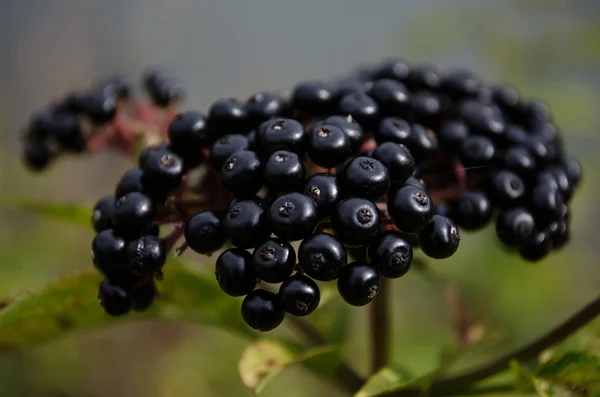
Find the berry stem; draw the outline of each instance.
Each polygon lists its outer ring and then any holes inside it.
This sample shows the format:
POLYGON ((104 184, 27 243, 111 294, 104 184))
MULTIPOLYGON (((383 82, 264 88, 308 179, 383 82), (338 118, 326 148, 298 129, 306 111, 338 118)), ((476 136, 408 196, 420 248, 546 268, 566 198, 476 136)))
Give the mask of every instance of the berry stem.
MULTIPOLYGON (((319 330, 306 320, 295 316, 287 316, 286 321, 290 324, 310 343, 315 346, 324 346, 330 344, 327 339, 319 330)), ((364 384, 365 380, 359 375, 355 371, 348 363, 341 361, 337 369, 337 373, 341 383, 348 391, 355 392, 364 384)))
MULTIPOLYGON (((473 388, 475 383, 496 375, 508 369, 513 360, 524 362, 534 359, 545 350, 559 343, 600 315, 600 295, 562 323, 537 339, 497 359, 455 376, 441 378, 434 382, 431 386, 429 395, 434 396, 442 396, 462 394, 473 388)), ((420 395, 421 391, 417 389, 408 388, 397 392, 386 394, 386 396, 406 397, 420 395)))
POLYGON ((383 277, 380 284, 377 297, 370 307, 371 327, 370 338, 371 336, 371 346, 372 352, 371 373, 375 373, 379 370, 387 365, 389 361, 389 353, 391 349, 390 327, 389 294, 391 284, 387 278, 383 277))

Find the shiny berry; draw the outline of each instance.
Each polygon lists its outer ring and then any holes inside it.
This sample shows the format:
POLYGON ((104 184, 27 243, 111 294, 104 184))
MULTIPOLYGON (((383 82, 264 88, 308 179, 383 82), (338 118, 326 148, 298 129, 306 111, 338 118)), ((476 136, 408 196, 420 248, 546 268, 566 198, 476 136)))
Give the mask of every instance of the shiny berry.
POLYGON ((372 238, 379 232, 381 224, 381 219, 378 208, 373 202, 363 198, 350 198, 342 201, 338 204, 331 216, 331 225, 335 234, 345 245, 354 246, 362 246, 367 245, 372 238))
POLYGON ((393 183, 405 183, 414 173, 416 165, 415 161, 409 150, 403 145, 392 142, 385 142, 377 146, 377 147, 373 152, 372 157, 382 163, 386 168, 393 183))
POLYGON ((312 234, 318 222, 317 208, 313 200, 308 196, 298 193, 289 193, 279 197, 272 203, 268 212, 268 217, 273 233, 281 238, 291 240, 300 240, 312 234))
POLYGON ((437 139, 433 131, 419 124, 413 124, 411 128, 411 133, 406 141, 406 145, 417 162, 422 162, 431 159, 437 153, 439 146, 437 139))
POLYGON ((82 131, 78 117, 74 114, 66 113, 61 113, 54 116, 52 131, 52 135, 62 149, 74 152, 81 152, 85 150, 87 144, 82 131))
POLYGON ((414 67, 410 69, 408 74, 403 81, 407 88, 412 91, 419 91, 424 90, 431 91, 435 91, 440 87, 441 77, 436 67, 428 65, 418 67, 414 67))
POLYGON ((285 316, 285 311, 282 309, 278 299, 278 296, 268 291, 259 289, 249 293, 243 301, 241 308, 242 317, 247 324, 254 329, 265 332, 272 330, 281 324, 285 316))
POLYGON ((160 240, 156 237, 148 235, 144 235, 127 243, 125 251, 126 250, 128 265, 128 269, 135 274, 144 275, 158 271, 164 264, 166 260, 166 252, 160 240))
POLYGON ((392 79, 381 79, 374 82, 367 92, 368 95, 377 103, 381 115, 392 116, 406 116, 410 108, 410 103, 409 99, 410 95, 404 84, 392 79))
POLYGON ((115 118, 117 110, 117 100, 116 96, 110 93, 99 90, 95 90, 95 91, 88 93, 84 102, 84 113, 91 122, 96 125, 103 125, 111 121, 115 118))
POLYGON ((287 279, 291 274, 294 268, 296 261, 296 254, 293 247, 286 241, 281 239, 276 238, 267 240, 255 248, 252 255, 252 262, 257 276, 262 280, 269 283, 280 283, 287 279))
POLYGON ((458 248, 460 240, 459 230, 453 220, 447 217, 438 215, 434 215, 430 224, 418 232, 418 234, 421 250, 429 257, 437 259, 443 259, 452 256, 458 248))
POLYGON ((546 231, 541 231, 543 232, 536 233, 528 243, 521 247, 519 252, 522 258, 526 260, 534 262, 542 259, 546 256, 551 252, 553 248, 552 237, 550 233, 546 231))
POLYGON ((211 134, 216 138, 228 134, 236 134, 245 133, 249 127, 247 111, 243 103, 235 98, 225 98, 215 101, 211 106, 208 113, 208 124, 211 134))
POLYGON ((298 251, 298 260, 301 267, 307 275, 317 280, 324 281, 330 281, 336 279, 342 267, 346 265, 348 260, 347 251, 343 244, 335 237, 326 233, 318 233, 304 239, 301 244, 298 251))
POLYGON ((393 117, 383 118, 379 124, 378 128, 375 133, 375 138, 378 144, 386 142, 392 142, 406 145, 411 134, 411 127, 405 120, 393 117))
POLYGON ((454 204, 452 210, 452 217, 457 224, 462 228, 466 230, 477 230, 486 226, 492 218, 492 205, 488 197, 483 193, 475 191, 463 193, 454 204))
POLYGON ((433 203, 426 191, 418 187, 408 185, 399 189, 389 198, 388 205, 388 211, 394 223, 402 232, 409 233, 416 233, 428 224, 431 220, 433 216, 433 203))
POLYGON ((510 171, 505 170, 501 170, 492 177, 489 189, 489 196, 493 204, 503 208, 514 207, 520 204, 525 195, 525 183, 518 175, 510 171))
POLYGON ((380 284, 380 276, 378 271, 373 267, 364 262, 357 261, 349 264, 341 269, 337 282, 337 288, 342 298, 351 305, 356 306, 363 306, 371 302, 377 295, 380 284))
POLYGON ((450 150, 455 151, 459 149, 464 141, 470 134, 468 126, 464 122, 460 121, 451 121, 444 124, 441 128, 438 134, 438 139, 441 147, 450 150))
POLYGON ((438 130, 441 122, 442 112, 442 101, 438 96, 429 92, 421 92, 412 96, 410 103, 414 122, 433 129, 438 130))
POLYGON ((323 125, 332 125, 341 128, 350 141, 352 153, 358 153, 364 143, 365 137, 363 129, 351 116, 348 115, 344 116, 331 116, 315 124, 314 128, 323 125))
POLYGON ((460 157, 461 161, 465 167, 482 167, 491 165, 493 162, 496 150, 494 143, 489 138, 482 136, 470 136, 465 139, 462 144, 460 150, 460 157))
POLYGON ((283 99, 279 94, 272 92, 265 91, 256 93, 249 98, 246 103, 245 106, 249 122, 252 126, 256 126, 265 121, 278 116, 285 110, 285 103, 283 99))
POLYGON ((92 252, 91 250, 93 264, 99 271, 108 276, 114 276, 124 272, 127 260, 125 249, 126 242, 115 233, 113 229, 106 229, 96 235, 92 242, 92 252))
POLYGON ((104 230, 113 228, 111 216, 115 201, 114 196, 106 196, 97 201, 93 209, 91 219, 94 230, 98 233, 104 230))
POLYGON ((480 102, 476 100, 467 100, 460 104, 458 111, 460 119, 466 123, 469 127, 471 132, 475 134, 480 134, 496 140, 501 138, 506 127, 506 123, 501 110, 497 107, 480 102))
POLYGON ((238 134, 229 134, 221 137, 211 146, 209 156, 211 164, 215 169, 220 171, 226 160, 234 153, 244 150, 249 150, 250 145, 246 136, 238 134))
POLYGON ((168 127, 168 132, 171 150, 182 157, 187 167, 194 167, 202 162, 202 149, 208 147, 214 139, 209 132, 205 116, 203 113, 196 111, 188 111, 177 114, 168 127))
POLYGON ((183 99, 185 94, 181 84, 176 78, 165 71, 151 70, 145 74, 143 84, 145 89, 155 106, 161 108, 165 108, 183 99))
POLYGON ((303 275, 294 275, 285 280, 280 287, 278 295, 282 308, 288 313, 295 316, 305 316, 313 312, 317 307, 320 301, 320 293, 318 285, 311 279, 303 275))
POLYGON ((540 185, 535 187, 531 195, 531 210, 534 215, 537 226, 547 225, 553 221, 559 219, 562 213, 562 207, 564 203, 562 194, 556 189, 548 185, 540 185))
POLYGON ((399 81, 403 81, 408 76, 409 72, 409 68, 407 62, 401 59, 395 58, 386 60, 380 65, 376 69, 373 74, 373 78, 380 79, 384 78, 389 79, 394 79, 399 81))
POLYGON ((149 187, 153 187, 155 190, 162 189, 167 191, 171 191, 179 185, 185 172, 184 164, 182 158, 168 150, 156 150, 149 153, 142 167, 145 179, 149 187))
POLYGON ((372 158, 360 156, 349 162, 338 177, 338 182, 342 190, 346 196, 363 197, 372 200, 376 200, 382 197, 387 191, 390 185, 390 176, 385 166, 378 160, 372 158))
POLYGON ((227 294, 234 297, 246 295, 253 291, 257 283, 257 276, 252 263, 252 255, 246 250, 239 248, 231 248, 221 253, 216 261, 215 273, 217 281, 221 289, 227 294))
POLYGON ((533 216, 530 212, 523 208, 517 207, 503 212, 496 218, 496 233, 499 239, 505 244, 509 246, 518 247, 522 246, 529 241, 535 232, 535 224, 533 216))
POLYGON ((412 264, 413 258, 413 249, 410 243, 404 238, 402 234, 394 231, 386 231, 375 236, 369 243, 367 254, 370 265, 374 267, 384 276, 390 278, 397 278, 402 276, 408 272, 412 264))
POLYGON ((525 180, 530 180, 535 177, 537 164, 534 156, 529 151, 527 148, 520 146, 516 146, 508 149, 502 158, 502 162, 504 167, 514 172, 520 176, 525 180))
POLYGON ((275 152, 266 160, 264 168, 265 184, 270 193, 286 193, 300 190, 304 184, 305 172, 304 164, 297 154, 289 151, 280 150, 275 152))
POLYGON ((223 221, 224 230, 226 236, 234 246, 241 248, 251 248, 256 246, 266 240, 270 235, 267 219, 264 209, 256 202, 252 200, 244 200, 238 202, 229 209, 223 221))
POLYGON ((313 175, 305 181, 303 193, 313 199, 317 208, 317 211, 320 217, 328 216, 340 199, 340 190, 337 182, 337 178, 333 175, 322 173, 313 175))
POLYGON ((38 172, 43 170, 49 165, 52 158, 52 154, 49 145, 44 142, 32 141, 28 141, 25 145, 23 156, 23 160, 26 166, 32 171, 38 172))
POLYGON ((225 235, 222 220, 214 211, 202 211, 189 218, 186 223, 184 233, 186 242, 191 249, 200 254, 210 254, 221 248, 225 242, 225 235))
POLYGON ((221 176, 223 185, 237 197, 244 198, 254 196, 261 188, 264 181, 264 177, 260 159, 256 153, 252 151, 245 150, 234 153, 226 160, 221 170, 221 176))
POLYGON ((444 76, 442 78, 440 85, 442 92, 450 97, 454 100, 470 97, 475 97, 479 92, 481 85, 481 81, 474 75, 470 72, 465 70, 455 70, 444 76))
POLYGON ((304 128, 298 121, 292 119, 282 118, 275 118, 267 121, 261 124, 257 131, 257 141, 260 147, 265 153, 269 154, 279 150, 285 150, 297 153, 302 153, 306 147, 304 128))
POLYGON ((325 168, 332 168, 339 165, 349 158, 352 153, 351 141, 341 128, 331 125, 324 124, 313 128, 308 137, 307 151, 310 158, 315 164, 325 168))
POLYGON ((156 213, 155 205, 149 197, 139 192, 131 192, 119 198, 115 204, 112 213, 112 220, 116 231, 128 237, 134 237, 138 236, 144 231, 151 227, 156 213))
POLYGON ((326 83, 318 81, 308 81, 297 84, 292 93, 292 107, 304 117, 316 116, 320 114, 329 113, 333 108, 334 93, 331 87, 326 83))
POLYGON ((364 129, 369 130, 374 129, 377 125, 379 121, 379 108, 376 102, 368 95, 360 93, 355 93, 344 96, 340 101, 338 107, 339 113, 352 116, 364 129))
POLYGON ((150 308, 156 297, 157 293, 156 287, 153 282, 147 282, 142 285, 136 290, 132 291, 133 305, 132 309, 138 312, 143 312, 150 308))
POLYGON ((133 301, 131 294, 127 291, 112 283, 109 279, 105 278, 100 285, 98 295, 98 301, 108 315, 113 316, 120 316, 127 313, 132 309, 133 301))

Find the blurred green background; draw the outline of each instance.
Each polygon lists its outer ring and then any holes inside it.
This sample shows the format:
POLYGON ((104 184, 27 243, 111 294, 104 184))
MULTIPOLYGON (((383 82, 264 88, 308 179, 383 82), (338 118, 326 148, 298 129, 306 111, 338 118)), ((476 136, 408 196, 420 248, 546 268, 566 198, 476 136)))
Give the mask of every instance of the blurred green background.
MULTIPOLYGON (((431 63, 443 67, 468 66, 488 81, 510 81, 522 90, 523 95, 547 100, 572 152, 583 162, 585 177, 573 203, 573 241, 565 250, 534 266, 500 250, 491 229, 477 235, 463 233, 460 251, 448 261, 426 261, 438 281, 432 283, 415 271, 394 283, 394 360, 419 373, 431 367, 453 335, 444 284, 456 283, 476 320, 484 323, 491 344, 478 358, 492 357, 532 338, 563 319, 598 293, 600 277, 598 222, 600 218, 600 176, 595 171, 600 164, 600 7, 598 0, 417 1, 383 0, 370 2, 355 0, 252 1, 148 0, 4 0, 0 6, 0 181, 2 198, 25 197, 56 201, 92 201, 109 192, 129 161, 109 152, 90 158, 65 158, 42 175, 31 175, 21 167, 18 130, 32 111, 41 107, 55 95, 119 71, 134 81, 147 66, 169 68, 187 84, 189 95, 185 108, 207 109, 213 100, 227 96, 245 97, 258 90, 287 88, 299 79, 331 77, 358 65, 396 54, 414 63, 431 63)), ((56 342, 0 357, 0 396, 61 397, 94 396, 250 396, 237 376, 237 362, 246 341, 205 326, 159 322, 140 322, 81 333, 56 342)), ((20 212, 0 211, 0 300, 76 269, 88 269, 91 232, 20 212)), ((267 386, 264 396, 337 396, 341 393, 300 369, 290 369, 267 386)), ((365 357, 368 351, 366 309, 352 309, 351 338, 343 350, 349 358, 365 357)), ((364 374, 368 360, 361 359, 355 367, 364 374)), ((210 263, 198 264, 210 271, 210 263)))

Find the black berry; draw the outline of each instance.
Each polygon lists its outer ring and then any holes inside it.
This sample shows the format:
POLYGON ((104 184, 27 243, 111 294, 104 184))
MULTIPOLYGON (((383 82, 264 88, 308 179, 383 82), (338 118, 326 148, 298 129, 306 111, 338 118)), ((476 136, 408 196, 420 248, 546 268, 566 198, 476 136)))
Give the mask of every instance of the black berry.
POLYGON ((377 235, 370 241, 367 252, 370 265, 374 267, 384 276, 390 278, 397 278, 402 276, 408 272, 412 264, 413 258, 413 249, 410 243, 405 239, 401 233, 391 231, 387 231, 377 235))
POLYGON ((311 235, 318 222, 318 217, 317 208, 313 200, 308 196, 298 193, 290 193, 278 197, 271 205, 268 213, 268 217, 273 233, 281 238, 291 240, 299 240, 311 235))
POLYGON ((302 153, 306 147, 304 128, 298 121, 292 119, 282 118, 277 118, 266 121, 260 125, 257 131, 257 141, 261 149, 268 154, 272 153, 278 150, 285 150, 297 153, 302 153))
POLYGON ((304 183, 305 173, 305 168, 303 162, 296 153, 282 150, 274 152, 266 161, 264 173, 265 177, 265 183, 270 193, 283 193, 296 191, 300 190, 304 183))
POLYGON ((317 208, 318 213, 320 217, 328 216, 341 198, 340 191, 337 181, 337 178, 333 175, 321 173, 313 175, 305 181, 303 193, 313 199, 317 208))
POLYGON ((266 215, 264 210, 257 202, 250 200, 244 200, 238 202, 229 209, 223 221, 224 230, 226 236, 234 246, 241 248, 251 248, 256 246, 266 240, 270 234, 266 215))
POLYGON ((234 153, 226 160, 221 170, 221 176, 223 185, 237 197, 253 197, 261 188, 264 181, 264 177, 261 166, 261 162, 257 154, 252 151, 245 150, 234 153))
POLYGON ((209 254, 221 248, 225 242, 225 235, 221 218, 212 211, 203 211, 189 218, 185 226, 185 239, 190 248, 196 252, 202 254, 209 254))
POLYGON ((293 247, 286 241, 281 239, 270 239, 255 248, 252 255, 252 260, 255 271, 258 277, 262 280, 271 283, 280 283, 287 279, 292 273, 296 260, 296 254, 293 247))
POLYGON ((488 224, 492 218, 492 206, 488 197, 483 193, 476 191, 472 191, 470 192, 466 192, 460 196, 458 200, 454 204, 452 210, 452 217, 459 226, 466 230, 477 230, 482 228, 488 224))
POLYGON ((408 233, 416 233, 428 224, 431 220, 433 216, 433 207, 431 199, 425 190, 415 186, 408 185, 399 189, 389 198, 388 205, 388 211, 395 225, 402 231, 408 233))
POLYGON ((323 124, 313 128, 308 137, 308 145, 307 149, 310 159, 316 164, 325 168, 332 168, 337 166, 349 158, 352 153, 351 141, 341 128, 333 125, 323 124))
POLYGON ((363 306, 371 302, 377 295, 380 284, 380 276, 378 271, 373 267, 363 262, 353 262, 342 268, 337 281, 337 288, 342 298, 351 305, 356 306, 363 306))
POLYGON ((166 253, 160 240, 157 237, 146 235, 129 242, 126 247, 126 251, 128 263, 128 267, 130 271, 136 274, 143 275, 149 274, 157 271, 163 266, 166 260, 166 253))
POLYGON ((316 283, 308 277, 301 275, 294 275, 285 280, 280 287, 278 295, 282 308, 288 313, 295 316, 305 316, 313 312, 317 307, 320 301, 320 292, 316 283))
POLYGON ((438 215, 434 215, 431 223, 418 232, 421 250, 428 256, 432 258, 441 259, 447 258, 453 255, 458 248, 460 240, 459 232, 453 220, 447 217, 438 215))
POLYGON ((533 216, 530 212, 523 208, 517 207, 503 212, 496 218, 496 233, 499 239, 508 246, 519 247, 527 243, 535 233, 535 224, 533 216))
POLYGON ((373 202, 363 198, 350 198, 342 201, 337 205, 331 217, 331 226, 336 235, 344 244, 352 246, 363 246, 368 244, 371 239, 379 232, 381 224, 381 219, 378 208, 373 202))
POLYGON ((244 150, 248 150, 250 145, 246 136, 238 134, 229 134, 221 137, 211 146, 210 151, 210 156, 209 156, 211 164, 215 169, 220 171, 223 165, 228 158, 235 153, 244 150))
POLYGON ((350 196, 363 197, 372 200, 376 200, 382 197, 386 192, 390 185, 390 176, 385 166, 377 159, 361 156, 350 161, 338 176, 338 182, 342 190, 346 196, 350 196))
POLYGON ((133 301, 131 294, 120 287, 113 284, 110 280, 106 278, 100 284, 98 295, 98 301, 108 315, 113 316, 120 316, 127 313, 132 309, 133 301))
POLYGON ((92 242, 92 252, 91 250, 93 264, 99 271, 108 276, 115 276, 125 271, 126 267, 127 259, 125 248, 126 243, 122 238, 115 234, 114 229, 106 229, 96 235, 92 242))
POLYGON ((156 209, 154 204, 150 198, 141 193, 133 192, 125 195, 118 199, 114 206, 112 214, 112 220, 117 232, 129 237, 134 237, 138 236, 144 231, 151 227, 156 213, 156 209))
POLYGON ((113 207, 114 207, 115 199, 113 196, 106 196, 98 200, 93 209, 91 218, 93 229, 98 233, 104 230, 113 228, 113 224, 111 219, 113 207))
POLYGON ((254 329, 265 332, 272 330, 281 324, 285 316, 285 312, 281 307, 277 295, 267 291, 258 289, 249 293, 243 301, 241 308, 242 317, 247 324, 254 329))
POLYGON ((304 239, 301 244, 298 251, 298 256, 299 264, 307 275, 317 280, 324 281, 330 281, 336 279, 340 271, 347 263, 347 252, 345 247, 338 239, 331 235, 326 233, 318 233, 304 239))
POLYGON ((239 248, 233 248, 227 250, 220 254, 216 261, 215 275, 221 289, 230 296, 243 296, 248 294, 254 290, 257 282, 257 276, 252 263, 252 255, 246 250, 239 248))
POLYGON ((379 108, 376 102, 368 95, 361 93, 353 93, 345 96, 340 100, 338 108, 339 113, 352 116, 364 129, 369 130, 374 129, 377 125, 379 121, 379 108))

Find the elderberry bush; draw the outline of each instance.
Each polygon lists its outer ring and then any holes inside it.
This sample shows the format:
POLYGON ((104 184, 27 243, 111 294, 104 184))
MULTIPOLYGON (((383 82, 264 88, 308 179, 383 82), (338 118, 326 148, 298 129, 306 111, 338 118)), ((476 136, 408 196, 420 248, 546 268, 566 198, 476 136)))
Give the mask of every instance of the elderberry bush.
MULTIPOLYGON (((569 242, 569 203, 582 176, 579 162, 569 154, 547 107, 542 101, 521 98, 519 92, 509 85, 487 84, 468 70, 440 71, 434 68, 407 65, 403 60, 394 59, 334 82, 309 81, 298 83, 288 96, 265 90, 246 99, 217 99, 207 112, 180 110, 165 127, 164 142, 146 147, 139 155, 137 167, 126 171, 117 183, 113 195, 98 200, 91 219, 97 234, 92 244, 93 263, 106 278, 100 286, 99 301, 108 314, 119 315, 149 307, 156 294, 155 279, 162 279, 166 255, 172 248, 179 254, 187 247, 201 255, 214 255, 216 280, 225 294, 241 298, 241 316, 251 328, 266 332, 279 326, 286 315, 307 316, 320 305, 320 283, 336 282, 340 296, 351 306, 364 306, 376 299, 382 278, 398 279, 410 270, 416 249, 433 259, 449 258, 459 249, 460 231, 478 231, 494 221, 496 234, 502 245, 529 261, 538 261, 569 242), (159 228, 172 230, 159 236, 159 228)), ((155 105, 163 108, 182 96, 178 86, 159 74, 149 74, 144 81, 155 105)), ((51 137, 58 141, 56 132, 47 135, 29 133, 28 145, 51 137)), ((108 115, 90 120, 109 122, 108 115)))

